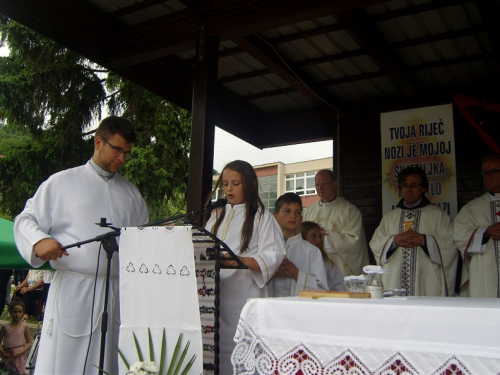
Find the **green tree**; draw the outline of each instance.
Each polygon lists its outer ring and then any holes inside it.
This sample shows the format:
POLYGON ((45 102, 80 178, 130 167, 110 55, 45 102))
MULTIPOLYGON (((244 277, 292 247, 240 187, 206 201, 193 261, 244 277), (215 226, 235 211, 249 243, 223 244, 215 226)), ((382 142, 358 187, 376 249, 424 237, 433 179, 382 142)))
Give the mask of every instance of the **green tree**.
POLYGON ((138 133, 138 142, 133 151, 133 158, 129 159, 121 172, 138 187, 143 194, 150 209, 152 220, 161 219, 185 208, 185 196, 188 172, 188 155, 191 117, 188 112, 109 72, 77 54, 50 40, 0 15, 0 40, 10 48, 10 56, 0 58, 0 118, 3 122, 0 126, 0 211, 7 215, 14 216, 22 210, 26 201, 35 191, 40 183, 55 172, 86 163, 93 151, 92 130, 102 117, 102 110, 106 105, 111 114, 122 115, 132 120, 138 133))

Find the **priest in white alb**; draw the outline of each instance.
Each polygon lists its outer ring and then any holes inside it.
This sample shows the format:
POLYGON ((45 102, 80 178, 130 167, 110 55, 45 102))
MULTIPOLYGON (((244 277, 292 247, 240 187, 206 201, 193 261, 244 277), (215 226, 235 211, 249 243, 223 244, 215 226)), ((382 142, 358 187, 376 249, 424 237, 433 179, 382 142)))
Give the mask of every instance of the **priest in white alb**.
POLYGON ((458 252, 453 240, 453 224, 449 216, 440 208, 431 204, 425 195, 429 184, 425 171, 418 167, 408 167, 401 171, 398 177, 398 184, 402 197, 396 208, 383 217, 370 242, 370 246, 375 256, 377 263, 391 272, 382 276, 384 290, 405 289, 405 295, 412 296, 454 296, 458 252))
MULTIPOLYGON (((107 257, 99 242, 92 242, 66 250, 61 247, 97 237, 111 231, 95 224, 104 218, 118 228, 148 223, 148 211, 144 200, 136 187, 117 173, 130 154, 136 137, 132 124, 127 120, 113 115, 102 120, 96 131, 94 139, 94 153, 91 159, 84 165, 54 174, 41 184, 34 196, 28 200, 24 209, 15 219, 14 233, 17 247, 25 260, 33 267, 38 267, 48 261, 55 270, 45 309, 43 326, 35 374, 95 374, 100 361, 100 345, 106 275, 107 257)), ((109 314, 103 370, 110 374, 118 374, 118 355, 117 350, 120 321, 118 282, 118 253, 114 252, 110 273, 109 314)))
POLYGON ((464 259, 464 271, 462 275, 461 296, 500 298, 500 155, 492 155, 484 158, 481 167, 486 193, 468 203, 461 209, 454 222, 454 239, 464 259))
POLYGON ((324 247, 330 259, 337 265, 344 276, 355 275, 361 275, 363 266, 369 265, 369 259, 365 235, 363 226, 361 213, 357 207, 342 197, 337 197, 337 186, 338 184, 336 176, 331 170, 319 170, 315 176, 315 186, 320 200, 305 209, 303 215, 304 221, 312 221, 318 223, 322 228, 322 233, 324 236, 324 247))

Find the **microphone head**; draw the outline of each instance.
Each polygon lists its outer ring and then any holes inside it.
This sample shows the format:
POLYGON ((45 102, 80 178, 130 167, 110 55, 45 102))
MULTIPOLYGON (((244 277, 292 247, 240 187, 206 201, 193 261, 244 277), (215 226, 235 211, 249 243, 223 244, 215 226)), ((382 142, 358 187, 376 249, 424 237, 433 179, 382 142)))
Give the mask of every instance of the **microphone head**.
POLYGON ((211 205, 206 208, 208 209, 212 210, 224 207, 227 203, 227 199, 226 198, 223 198, 219 199, 211 205))

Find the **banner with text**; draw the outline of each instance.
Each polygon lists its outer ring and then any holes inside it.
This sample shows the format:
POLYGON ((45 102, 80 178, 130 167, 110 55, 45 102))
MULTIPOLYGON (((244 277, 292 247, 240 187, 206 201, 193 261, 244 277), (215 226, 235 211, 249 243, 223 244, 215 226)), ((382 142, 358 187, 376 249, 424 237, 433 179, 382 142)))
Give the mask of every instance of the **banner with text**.
POLYGON ((397 178, 400 171, 409 166, 419 166, 426 172, 429 182, 427 197, 434 204, 439 206, 453 218, 457 212, 457 202, 454 131, 452 104, 444 105, 381 114, 382 176, 383 215, 393 210, 401 198, 398 187, 397 178))

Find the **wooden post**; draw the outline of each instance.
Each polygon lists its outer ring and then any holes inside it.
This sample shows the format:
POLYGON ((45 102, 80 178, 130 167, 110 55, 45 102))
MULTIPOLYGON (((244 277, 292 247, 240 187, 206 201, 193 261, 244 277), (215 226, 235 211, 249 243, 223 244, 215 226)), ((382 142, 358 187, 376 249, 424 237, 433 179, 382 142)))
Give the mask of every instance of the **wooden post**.
POLYGON ((206 26, 206 18, 200 26, 200 36, 197 41, 196 54, 196 59, 193 88, 192 115, 190 162, 188 184, 187 211, 190 212, 201 209, 212 188, 212 180, 215 127, 214 114, 215 83, 217 78, 219 37, 207 37, 206 26))

